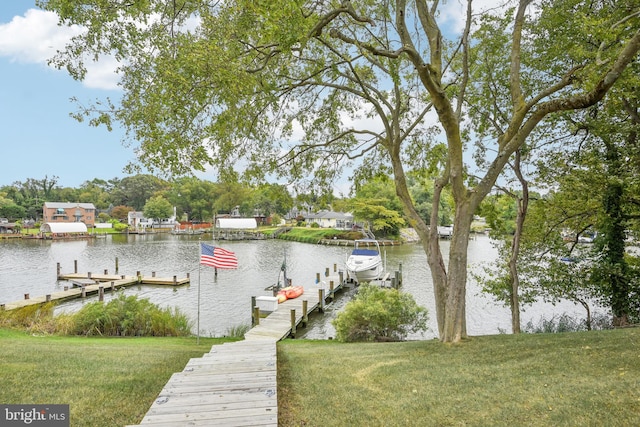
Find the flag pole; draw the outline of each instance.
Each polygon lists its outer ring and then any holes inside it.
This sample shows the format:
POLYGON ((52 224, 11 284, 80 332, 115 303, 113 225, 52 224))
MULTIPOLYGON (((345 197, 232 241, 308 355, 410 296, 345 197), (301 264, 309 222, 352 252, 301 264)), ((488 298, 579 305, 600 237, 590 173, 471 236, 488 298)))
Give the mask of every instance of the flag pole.
MULTIPOLYGON (((200 337, 200 298, 201 267, 201 261, 199 258, 198 263, 199 266, 198 271, 198 279, 197 302, 197 345, 199 345, 200 337)), ((200 251, 200 258, 202 255, 202 248, 201 244, 199 245, 200 251)), ((199 238, 200 242, 201 238, 199 238)))

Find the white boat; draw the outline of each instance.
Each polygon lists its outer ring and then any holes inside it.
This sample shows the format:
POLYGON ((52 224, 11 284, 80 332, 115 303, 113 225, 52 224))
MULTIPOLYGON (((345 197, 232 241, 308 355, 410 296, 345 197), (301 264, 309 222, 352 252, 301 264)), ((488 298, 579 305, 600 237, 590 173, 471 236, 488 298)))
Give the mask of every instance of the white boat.
POLYGON ((383 261, 380 251, 379 244, 376 240, 370 239, 363 239, 359 240, 355 240, 355 246, 353 250, 346 260, 347 279, 356 282, 367 282, 378 279, 382 276, 384 269, 383 261))
POLYGON ((448 225, 450 226, 437 226, 437 230, 439 238, 452 238, 453 234, 453 225, 448 225))

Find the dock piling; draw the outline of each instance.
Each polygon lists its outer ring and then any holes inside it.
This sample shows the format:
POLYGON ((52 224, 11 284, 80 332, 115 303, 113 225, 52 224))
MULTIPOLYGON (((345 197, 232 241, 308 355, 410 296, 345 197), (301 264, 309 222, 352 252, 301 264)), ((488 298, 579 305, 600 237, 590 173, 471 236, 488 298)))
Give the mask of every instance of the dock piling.
POLYGON ((255 295, 254 297, 253 295, 251 298, 251 325, 254 326, 255 324, 255 309, 257 304, 255 295))
POLYGON ((302 310, 303 314, 302 319, 302 325, 306 327, 308 323, 308 300, 303 300, 302 303, 302 310))
POLYGON ((78 272, 78 261, 76 260, 74 260, 74 274, 77 274, 78 272))
POLYGON ((291 336, 295 338, 296 332, 296 311, 295 309, 291 309, 290 311, 291 323, 291 336))
POLYGON ((30 299, 30 297, 29 293, 25 293, 24 295, 24 299, 26 300, 30 299))
POLYGON ((115 273, 118 274, 119 270, 119 260, 117 256, 115 258, 115 273))
POLYGON ((100 302, 104 301, 104 288, 103 286, 99 286, 99 300, 100 302))
POLYGON ((254 306, 253 311, 254 325, 256 326, 260 324, 260 311, 258 306, 254 306))
POLYGON ((45 301, 48 302, 52 301, 51 300, 51 294, 47 294, 45 297, 45 301))

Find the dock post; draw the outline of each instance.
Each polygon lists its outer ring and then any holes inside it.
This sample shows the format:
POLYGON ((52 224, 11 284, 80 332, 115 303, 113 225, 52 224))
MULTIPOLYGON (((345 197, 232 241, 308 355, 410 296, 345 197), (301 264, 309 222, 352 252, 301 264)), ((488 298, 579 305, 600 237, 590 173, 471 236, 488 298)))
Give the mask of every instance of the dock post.
POLYGON ((115 273, 118 274, 119 270, 119 260, 117 256, 115 258, 115 273))
POLYGON ((87 276, 90 280, 92 275, 92 274, 93 273, 89 272, 88 271, 87 276))
POLYGON ((324 313, 325 297, 325 291, 322 287, 318 292, 319 292, 319 303, 318 308, 321 313, 324 313))
POLYGON ((334 283, 332 279, 329 284, 329 291, 330 293, 329 298, 333 301, 335 297, 334 296, 335 292, 334 289, 334 283))
POLYGON ((24 295, 24 299, 27 300, 31 299, 30 298, 30 297, 29 293, 25 293, 24 295))
POLYGON ((56 269, 57 273, 56 274, 56 278, 59 279, 61 274, 61 267, 59 262, 57 263, 56 264, 56 269))
POLYGON ((334 263, 333 266, 333 271, 336 272, 337 272, 337 263, 334 263))
POLYGON ((320 283, 320 273, 316 273, 316 283, 320 283))
POLYGON ((173 283, 175 287, 177 284, 177 277, 175 274, 173 277, 173 283))
POLYGON ((402 263, 399 263, 399 270, 398 272, 399 284, 402 285, 402 263))
POLYGON ((83 284, 82 286, 81 293, 81 297, 84 298, 86 297, 86 288, 83 284))
POLYGON ((303 326, 307 327, 306 326, 308 322, 308 302, 307 300, 303 300, 302 303, 302 310, 303 314, 302 321, 303 326))
POLYGON ((103 286, 99 286, 99 301, 104 301, 104 288, 103 286))
POLYGON ((253 326, 258 326, 260 323, 260 311, 258 306, 255 306, 253 309, 253 316, 255 320, 255 325, 253 326))
POLYGON ((254 310, 256 306, 256 298, 257 297, 253 296, 251 298, 251 325, 253 326, 255 325, 255 321, 254 310))
POLYGON ((115 282, 113 281, 111 281, 111 290, 114 291, 115 289, 115 282))
POLYGON ((108 275, 108 269, 104 269, 104 275, 108 275))
POLYGON ((396 287, 399 288, 401 284, 400 273, 399 271, 395 271, 395 276, 394 276, 396 287))
POLYGON ((291 336, 295 338, 296 332, 296 313, 295 309, 290 309, 291 327, 291 336))
POLYGON ((74 273, 77 274, 78 272, 78 261, 76 260, 74 260, 74 273))
POLYGON ((64 286, 63 290, 64 288, 64 291, 68 291, 69 289, 69 287, 68 286, 64 286))
POLYGON ((187 272, 186 275, 186 277, 189 281, 190 279, 190 272, 187 272))
POLYGON ((344 273, 343 271, 339 271, 339 280, 341 285, 343 285, 345 283, 344 280, 344 273))
POLYGON ((52 301, 51 300, 51 294, 47 294, 45 297, 45 301, 48 302, 52 301))
POLYGON ((330 269, 327 267, 325 270, 325 277, 328 277, 330 273, 330 269))
POLYGON ((152 277, 155 278, 156 276, 156 272, 154 271, 152 271, 152 277))

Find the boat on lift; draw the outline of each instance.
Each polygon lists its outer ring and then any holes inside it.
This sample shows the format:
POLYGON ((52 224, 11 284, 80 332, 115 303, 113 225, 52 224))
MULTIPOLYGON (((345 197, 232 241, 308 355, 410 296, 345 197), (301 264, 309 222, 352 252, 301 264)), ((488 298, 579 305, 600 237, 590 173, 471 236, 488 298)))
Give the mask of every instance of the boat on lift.
POLYGON ((354 282, 369 282, 380 278, 384 271, 384 265, 380 250, 379 242, 374 239, 359 239, 354 242, 354 248, 346 261, 347 279, 354 282))

